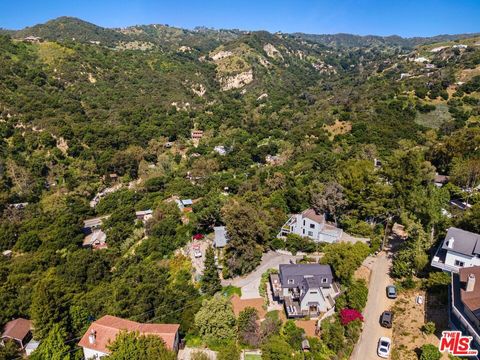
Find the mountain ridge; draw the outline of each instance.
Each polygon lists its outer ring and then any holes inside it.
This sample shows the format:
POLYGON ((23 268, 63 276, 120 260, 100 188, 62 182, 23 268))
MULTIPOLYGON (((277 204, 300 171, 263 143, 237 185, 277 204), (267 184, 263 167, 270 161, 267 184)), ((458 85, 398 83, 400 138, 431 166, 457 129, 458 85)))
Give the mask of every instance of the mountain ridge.
MULTIPOLYGON (((140 24, 119 28, 111 28, 103 27, 75 17, 64 16, 18 30, 1 29, 0 32, 16 38, 23 38, 29 36, 38 36, 48 40, 61 41, 68 41, 73 39, 81 42, 98 41, 107 46, 114 46, 120 42, 139 41, 150 42, 159 46, 172 46, 191 45, 201 49, 209 50, 225 42, 233 40, 243 35, 258 32, 263 32, 263 30, 253 31, 233 29, 214 29, 199 26, 192 29, 188 29, 162 24, 140 24)), ((326 34, 311 34, 300 32, 287 33, 279 32, 273 33, 264 31, 269 33, 306 40, 324 45, 347 48, 354 47, 379 46, 389 46, 410 48, 431 43, 446 41, 451 41, 478 36, 480 33, 460 34, 441 34, 429 37, 402 37, 398 35, 381 36, 377 35, 359 35, 346 33, 326 34)))

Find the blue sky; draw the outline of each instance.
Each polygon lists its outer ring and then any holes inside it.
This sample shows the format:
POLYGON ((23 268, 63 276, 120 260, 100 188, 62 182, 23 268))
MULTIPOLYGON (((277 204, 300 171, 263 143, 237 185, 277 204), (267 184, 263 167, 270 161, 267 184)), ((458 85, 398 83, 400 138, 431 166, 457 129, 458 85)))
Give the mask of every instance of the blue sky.
POLYGON ((301 32, 322 34, 343 32, 363 35, 370 34, 378 35, 427 36, 443 34, 480 32, 480 0, 321 0, 256 0, 233 1, 225 0, 198 1, 190 0, 141 0, 135 1, 113 0, 0 0, 0 28, 18 29, 40 23, 62 15, 73 16, 107 27, 121 27, 138 24, 147 24, 158 23, 187 28, 198 26, 205 26, 217 28, 236 28, 250 30, 262 30, 289 32, 301 32))

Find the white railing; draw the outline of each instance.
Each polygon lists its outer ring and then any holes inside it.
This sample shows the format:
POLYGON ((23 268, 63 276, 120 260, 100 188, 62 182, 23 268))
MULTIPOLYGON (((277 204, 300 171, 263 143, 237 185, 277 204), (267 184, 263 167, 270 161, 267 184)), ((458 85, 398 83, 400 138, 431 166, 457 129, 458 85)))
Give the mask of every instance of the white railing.
POLYGON ((458 273, 459 269, 458 267, 446 264, 440 261, 436 261, 438 260, 434 259, 439 257, 434 257, 432 260, 431 264, 432 266, 440 269, 443 270, 451 272, 458 273))

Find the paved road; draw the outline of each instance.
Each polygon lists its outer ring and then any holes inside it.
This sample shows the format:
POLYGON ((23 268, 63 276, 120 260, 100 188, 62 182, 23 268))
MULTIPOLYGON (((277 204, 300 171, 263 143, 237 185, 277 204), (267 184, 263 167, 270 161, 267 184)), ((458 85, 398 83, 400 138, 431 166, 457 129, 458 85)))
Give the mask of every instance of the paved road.
POLYGON ((259 298, 260 296, 259 291, 258 291, 262 274, 272 267, 278 269, 278 265, 283 264, 288 264, 291 260, 295 262, 296 260, 301 258, 301 256, 297 256, 281 254, 273 251, 270 251, 262 256, 261 264, 251 273, 246 276, 221 281, 223 286, 231 285, 242 288, 242 299, 259 298))
POLYGON ((366 307, 363 313, 365 321, 363 330, 359 340, 351 356, 351 360, 376 360, 380 359, 376 353, 378 341, 381 336, 386 336, 392 339, 392 330, 381 327, 379 321, 382 312, 393 307, 394 301, 386 298, 386 286, 393 283, 389 276, 389 271, 391 264, 391 260, 389 257, 389 253, 381 252, 376 257, 371 267, 372 271, 370 279, 368 299, 366 307))

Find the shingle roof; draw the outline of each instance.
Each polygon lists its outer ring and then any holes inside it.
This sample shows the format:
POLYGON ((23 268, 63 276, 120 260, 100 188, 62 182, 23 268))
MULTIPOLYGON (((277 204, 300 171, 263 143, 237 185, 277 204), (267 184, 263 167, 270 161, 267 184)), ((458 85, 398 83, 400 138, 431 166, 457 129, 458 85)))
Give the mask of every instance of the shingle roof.
POLYGON ((478 234, 463 230, 455 227, 449 228, 442 246, 443 249, 452 251, 469 256, 480 254, 480 235, 478 234), (452 239, 453 239, 453 244, 451 244, 452 239))
POLYGON ((469 275, 472 274, 475 276, 475 285, 472 291, 468 292, 461 288, 461 300, 478 318, 477 314, 480 307, 480 266, 475 266, 473 267, 461 268, 459 271, 460 282, 463 284, 467 282, 469 275))
POLYGON ((91 324, 78 344, 79 346, 109 354, 108 346, 114 341, 116 337, 122 330, 130 332, 136 331, 144 335, 156 335, 163 339, 168 349, 174 349, 176 335, 180 326, 179 324, 144 324, 120 318, 114 316, 106 315, 91 324), (92 332, 95 332, 95 344, 90 344, 89 337, 92 332))
POLYGON ((32 329, 32 322, 29 320, 21 318, 17 318, 17 319, 10 321, 5 324, 3 333, 2 334, 2 338, 8 338, 17 340, 23 342, 23 341, 32 329))
POLYGON ((317 275, 328 275, 332 276, 332 273, 330 265, 312 264, 280 264, 279 268, 283 276, 296 276, 317 275))
MULTIPOLYGON (((329 265, 313 264, 281 264, 279 267, 279 274, 281 283, 283 288, 295 288, 303 285, 309 286, 309 284, 304 282, 305 278, 312 278, 311 284, 313 285, 313 277, 321 287, 326 287, 330 286, 333 280, 332 270, 329 265), (323 278, 328 280, 325 282, 321 282, 323 278)), ((317 285, 311 287, 319 287, 317 285)))

